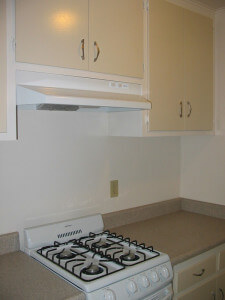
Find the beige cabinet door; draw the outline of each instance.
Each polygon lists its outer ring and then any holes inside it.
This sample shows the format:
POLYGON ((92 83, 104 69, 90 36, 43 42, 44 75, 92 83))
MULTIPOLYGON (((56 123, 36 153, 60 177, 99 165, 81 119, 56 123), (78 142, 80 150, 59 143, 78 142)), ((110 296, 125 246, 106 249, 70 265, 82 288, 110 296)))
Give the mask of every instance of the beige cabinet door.
POLYGON ((182 112, 183 90, 183 35, 183 10, 182 8, 164 0, 150 0, 149 33, 149 53, 150 75, 150 99, 152 103, 152 109, 150 112, 150 130, 159 130, 163 131, 172 130, 184 130, 184 109, 182 112))
POLYGON ((16 60, 19 62, 24 62, 28 63, 46 65, 88 70, 88 0, 32 0, 16 0, 16 60), (84 49, 81 48, 84 43, 84 49))
POLYGON ((180 292, 200 282, 216 272, 216 255, 213 254, 208 257, 200 259, 197 263, 191 264, 178 273, 179 274, 177 282, 177 291, 180 292), (201 274, 201 276, 197 276, 200 274, 201 274), (196 276, 197 273, 198 275, 196 276))
POLYGON ((212 300, 217 298, 215 298, 216 292, 216 279, 212 279, 214 280, 209 281, 206 283, 197 288, 196 288, 182 296, 178 296, 177 299, 180 300, 212 300))
POLYGON ((7 126, 7 89, 6 91, 7 85, 7 64, 6 66, 7 60, 7 52, 6 31, 6 0, 0 0, 0 132, 6 132, 7 126))
POLYGON ((184 91, 186 106, 186 111, 185 130, 211 130, 213 127, 213 21, 209 18, 195 13, 185 9, 184 12, 184 70, 185 68, 184 77, 184 91))
POLYGON ((217 279, 217 300, 224 300, 225 298, 225 271, 224 273, 220 275, 217 279))
POLYGON ((89 68, 91 71, 120 75, 143 78, 143 4, 142 0, 89 0, 89 68))

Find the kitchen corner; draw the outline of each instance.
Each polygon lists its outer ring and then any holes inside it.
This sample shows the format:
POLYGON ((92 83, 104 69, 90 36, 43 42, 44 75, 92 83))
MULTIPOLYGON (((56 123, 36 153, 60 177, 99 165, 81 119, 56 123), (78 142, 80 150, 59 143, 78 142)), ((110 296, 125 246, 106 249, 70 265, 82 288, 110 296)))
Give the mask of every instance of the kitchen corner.
MULTIPOLYGON (((112 232, 116 231, 119 234, 130 236, 131 240, 136 240, 140 243, 145 242, 147 247, 153 244, 155 248, 169 254, 173 266, 190 258, 225 243, 225 219, 215 217, 216 211, 218 212, 224 209, 224 207, 212 205, 210 214, 209 204, 196 201, 196 206, 193 205, 193 201, 186 199, 174 199, 151 205, 144 206, 117 212, 117 213, 103 215, 103 219, 105 224, 105 229, 110 228, 112 232), (205 215, 196 213, 201 205, 205 215), (181 210, 184 206, 187 210, 181 210), (142 218, 144 213, 144 221, 142 218)), ((84 294, 48 270, 30 257, 18 250, 19 246, 18 234, 13 233, 1 237, 1 249, 0 253, 6 253, 7 249, 7 245, 9 245, 8 251, 12 253, 0 255, 0 299, 67 299, 74 300, 85 299, 84 294)))
POLYGON ((225 70, 225 0, 9 0, 0 0, 0 300, 81 300, 224 300, 225 290, 225 92, 224 86, 225 70))

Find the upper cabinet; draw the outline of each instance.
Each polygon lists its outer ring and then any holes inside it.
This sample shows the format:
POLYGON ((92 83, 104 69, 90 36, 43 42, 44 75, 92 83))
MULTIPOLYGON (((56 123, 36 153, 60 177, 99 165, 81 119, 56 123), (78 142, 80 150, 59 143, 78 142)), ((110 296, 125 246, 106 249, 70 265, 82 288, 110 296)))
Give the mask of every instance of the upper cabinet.
POLYGON ((6 28, 6 1, 0 0, 0 133, 5 132, 6 132, 7 128, 7 82, 6 78, 7 70, 7 55, 6 28))
POLYGON ((89 18, 89 67, 91 71, 137 77, 143 77, 143 4, 142 0, 89 0, 89 9, 90 13, 89 18))
POLYGON ((212 130, 213 126, 213 23, 212 19, 177 6, 165 0, 150 0, 149 43, 150 79, 150 99, 152 103, 152 108, 150 115, 149 129, 159 131, 200 130, 212 130))
POLYGON ((150 113, 150 130, 182 130, 184 126, 184 119, 180 117, 183 98, 183 26, 181 26, 183 19, 183 9, 168 2, 163 0, 150 0, 149 23, 149 51, 150 73, 150 97, 152 104, 152 110, 150 113))
POLYGON ((207 17, 198 14, 188 10, 184 10, 184 96, 183 98, 186 112, 185 113, 185 130, 212 130, 213 126, 213 20, 207 17))
POLYGON ((60 0, 16 0, 16 61, 21 62, 36 64, 69 68, 75 68, 84 70, 88 70, 88 0, 68 0, 64 1, 60 0))
POLYGON ((61 0, 16 0, 16 61, 34 64, 71 68, 118 75, 135 77, 139 78, 143 77, 143 7, 142 0, 61 0))

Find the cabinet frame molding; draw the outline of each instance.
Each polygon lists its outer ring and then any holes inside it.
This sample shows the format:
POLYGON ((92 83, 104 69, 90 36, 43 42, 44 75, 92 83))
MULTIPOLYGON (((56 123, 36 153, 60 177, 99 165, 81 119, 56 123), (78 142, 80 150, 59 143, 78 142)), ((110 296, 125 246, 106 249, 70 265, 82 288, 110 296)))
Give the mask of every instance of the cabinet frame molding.
POLYGON ((15 11, 15 6, 14 1, 2 0, 0 1, 6 1, 6 28, 7 50, 7 56, 6 60, 7 68, 6 80, 7 84, 6 86, 7 102, 7 111, 6 115, 7 121, 7 125, 6 132, 0 133, 0 141, 16 140, 17 136, 16 124, 16 90, 15 69, 16 71, 15 64, 15 21, 14 17, 15 11))

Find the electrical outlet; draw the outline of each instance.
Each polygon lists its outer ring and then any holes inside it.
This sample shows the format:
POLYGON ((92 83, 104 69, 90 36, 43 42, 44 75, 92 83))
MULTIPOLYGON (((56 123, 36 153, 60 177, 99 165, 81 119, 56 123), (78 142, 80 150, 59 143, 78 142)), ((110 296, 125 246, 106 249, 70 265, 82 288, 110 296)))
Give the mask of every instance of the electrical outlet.
POLYGON ((118 197, 118 180, 112 180, 114 181, 110 181, 110 196, 111 198, 116 197, 118 197))

